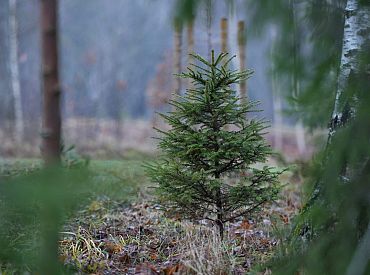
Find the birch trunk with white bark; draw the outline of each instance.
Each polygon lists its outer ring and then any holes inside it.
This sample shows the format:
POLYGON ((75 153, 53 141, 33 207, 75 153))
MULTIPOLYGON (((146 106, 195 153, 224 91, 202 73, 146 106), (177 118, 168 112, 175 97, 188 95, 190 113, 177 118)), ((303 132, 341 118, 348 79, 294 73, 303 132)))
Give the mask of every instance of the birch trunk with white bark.
MULTIPOLYGON (((345 9, 345 14, 343 38, 341 59, 337 83, 337 89, 335 95, 335 100, 331 120, 329 127, 329 133, 327 143, 327 147, 330 145, 332 137, 334 136, 338 128, 345 125, 355 114, 356 106, 345 106, 349 104, 344 101, 345 91, 347 87, 350 75, 358 70, 358 53, 362 51, 363 45, 370 42, 370 6, 359 5, 359 0, 348 0, 345 9)), ((309 208, 316 200, 320 196, 322 181, 318 180, 315 185, 312 195, 305 207, 305 209, 309 208)), ((346 167, 343 167, 342 171, 346 171, 346 167)), ((356 99, 352 101, 356 103, 356 99)))
POLYGON ((18 145, 22 142, 23 136, 24 127, 23 116, 22 102, 20 84, 19 74, 18 51, 18 41, 17 36, 18 32, 17 15, 17 0, 9 0, 9 8, 10 14, 9 19, 10 37, 9 35, 10 53, 9 55, 10 59, 10 67, 11 87, 13 96, 14 108, 15 129, 14 134, 15 139, 18 145))
MULTIPOLYGON (((293 55, 294 69, 292 82, 293 92, 293 97, 298 97, 300 93, 300 80, 298 75, 299 65, 298 60, 297 60, 301 50, 299 38, 300 30, 297 24, 299 20, 299 12, 297 3, 293 0, 291 2, 292 11, 293 29, 293 41, 294 45, 293 50, 293 55)), ((305 137, 305 130, 301 119, 298 119, 296 123, 295 128, 296 143, 299 154, 301 157, 305 153, 307 149, 305 137)))
POLYGON ((344 102, 343 98, 344 92, 347 87, 348 81, 351 73, 356 73, 358 66, 358 60, 357 56, 366 40, 369 40, 370 18, 370 10, 369 6, 360 6, 358 0, 348 0, 345 10, 345 16, 343 38, 342 51, 339 72, 337 83, 337 88, 335 96, 335 100, 329 131, 329 141, 334 134, 336 129, 341 126, 344 125, 349 118, 354 115, 355 107, 347 108, 345 105, 349 102, 344 102))

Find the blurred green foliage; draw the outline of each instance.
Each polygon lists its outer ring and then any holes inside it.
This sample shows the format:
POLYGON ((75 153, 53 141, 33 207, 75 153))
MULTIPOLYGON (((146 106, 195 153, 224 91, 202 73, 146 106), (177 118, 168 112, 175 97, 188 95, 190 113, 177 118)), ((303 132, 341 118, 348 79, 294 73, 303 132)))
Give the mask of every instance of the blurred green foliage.
MULTIPOLYGON (((0 272, 7 272, 11 274, 27 271, 32 273, 45 274, 68 274, 74 271, 70 268, 62 265, 58 258, 58 249, 59 233, 64 225, 71 219, 79 215, 79 211, 88 207, 92 202, 101 200, 105 203, 125 203, 137 198, 139 189, 146 183, 140 155, 140 160, 106 161, 91 161, 89 165, 58 168, 42 169, 42 162, 38 160, 27 160, 1 161, 0 169, 0 272)), ((82 217, 76 219, 81 222, 82 217)), ((146 161, 151 158, 145 157, 146 161)))
POLYGON ((273 26, 274 30, 273 55, 274 70, 279 76, 279 85, 290 103, 289 114, 303 120, 307 126, 312 128, 321 127, 326 128, 333 108, 338 71, 342 46, 343 28, 343 18, 346 1, 342 0, 327 1, 317 0, 308 1, 286 0, 262 0, 258 1, 246 0, 246 9, 250 12, 251 20, 250 33, 258 34, 273 26))
MULTIPOLYGON (((355 59, 357 69, 352 71, 345 88, 339 99, 342 113, 347 113, 346 107, 351 109, 350 119, 335 126, 334 133, 327 144, 322 147, 314 158, 307 175, 308 201, 291 232, 287 231, 286 243, 278 250, 275 263, 271 265, 275 274, 370 274, 370 225, 370 194, 369 190, 370 158, 370 98, 369 94, 370 82, 369 72, 370 56, 370 26, 359 33, 364 39, 361 49, 352 54, 355 59)), ((288 114, 304 121, 306 125, 312 129, 333 127, 332 117, 335 97, 338 87, 343 40, 345 14, 352 15, 344 10, 348 0, 246 0, 244 2, 246 14, 250 19, 249 33, 255 35, 272 30, 273 39, 272 51, 273 73, 279 74, 279 86, 289 100, 290 105, 288 114)), ((370 1, 360 0, 356 4, 362 9, 369 9, 370 1)), ((228 1, 235 3, 239 1, 228 1)))
MULTIPOLYGON (((341 112, 345 114, 346 102, 350 104, 352 114, 350 118, 334 128, 333 134, 325 147, 316 155, 308 174, 307 184, 311 186, 307 203, 302 212, 297 218, 296 223, 276 257, 276 262, 271 265, 274 274, 370 274, 369 258, 370 216, 370 166, 369 162, 370 154, 370 101, 369 90, 370 38, 364 33, 365 40, 363 46, 354 56, 359 67, 352 71, 340 99, 342 106, 341 112)), ((276 1, 262 1, 249 1, 254 13, 253 17, 258 27, 266 27, 271 23, 278 27, 276 49, 273 58, 277 71, 285 78, 292 81, 283 82, 291 100, 291 109, 312 128, 332 126, 332 117, 336 92, 338 88, 338 79, 342 49, 346 0, 323 1, 319 0, 307 1, 280 0, 276 1), (292 83, 299 82, 301 88, 297 91, 292 83)), ((359 1, 360 8, 364 8, 359 1)), ((364 5, 369 3, 362 1, 364 5)))
POLYGON ((2 248, 0 252, 0 256, 1 262, 10 263, 17 267, 25 266, 34 268, 42 274, 62 274, 62 270, 58 263, 58 231, 67 215, 87 197, 86 194, 88 189, 87 180, 88 178, 86 170, 67 170, 60 168, 41 169, 28 175, 23 175, 5 180, 0 184, 1 203, 0 224, 0 243, 2 248))

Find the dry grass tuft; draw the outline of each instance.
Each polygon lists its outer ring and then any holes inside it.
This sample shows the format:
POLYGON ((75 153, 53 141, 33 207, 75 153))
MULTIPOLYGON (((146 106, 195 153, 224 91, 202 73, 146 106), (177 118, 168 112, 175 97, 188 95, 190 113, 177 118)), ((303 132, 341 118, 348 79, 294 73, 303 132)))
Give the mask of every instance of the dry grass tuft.
POLYGON ((191 226, 187 225, 181 248, 183 257, 181 260, 185 267, 187 267, 185 274, 223 275, 226 274, 231 274, 234 269, 235 263, 226 242, 221 241, 217 231, 213 229, 202 226, 191 226))

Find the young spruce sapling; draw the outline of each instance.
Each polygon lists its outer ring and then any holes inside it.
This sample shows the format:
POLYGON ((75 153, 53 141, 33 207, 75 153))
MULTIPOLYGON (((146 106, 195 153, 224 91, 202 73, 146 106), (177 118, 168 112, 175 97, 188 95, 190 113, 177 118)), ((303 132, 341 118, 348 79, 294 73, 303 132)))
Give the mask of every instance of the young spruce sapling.
POLYGON ((148 173, 154 183, 158 184, 156 190, 160 201, 166 210, 194 220, 206 219, 212 221, 218 228, 221 238, 224 234, 224 224, 242 216, 246 216, 258 209, 261 205, 274 199, 278 193, 279 187, 278 177, 282 172, 272 167, 257 168, 254 164, 265 162, 272 153, 262 134, 267 125, 263 120, 249 119, 250 113, 255 111, 256 103, 243 100, 238 96, 233 86, 251 75, 251 71, 231 71, 228 65, 232 58, 228 58, 228 54, 222 53, 215 58, 213 50, 210 62, 198 55, 192 55, 202 65, 191 64, 193 68, 188 68, 188 72, 178 75, 193 81, 193 89, 188 89, 183 96, 179 96, 169 103, 174 107, 173 111, 166 114, 160 114, 171 127, 167 132, 157 129, 161 134, 159 147, 163 153, 163 160, 148 166, 148 173))

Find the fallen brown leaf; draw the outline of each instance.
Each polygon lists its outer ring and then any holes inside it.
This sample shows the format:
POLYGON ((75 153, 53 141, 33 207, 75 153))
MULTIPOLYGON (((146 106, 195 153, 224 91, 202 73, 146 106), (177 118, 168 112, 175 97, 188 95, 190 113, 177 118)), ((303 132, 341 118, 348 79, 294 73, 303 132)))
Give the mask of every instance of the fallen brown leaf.
POLYGON ((183 267, 183 265, 181 264, 175 264, 177 265, 167 267, 162 270, 162 272, 166 275, 174 275, 175 273, 180 271, 183 267))
POLYGON ((108 252, 110 254, 112 254, 119 253, 122 249, 121 245, 120 245, 116 243, 110 242, 106 242, 104 245, 104 250, 108 252))

